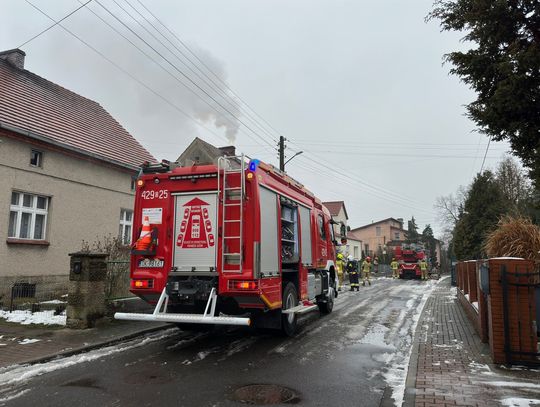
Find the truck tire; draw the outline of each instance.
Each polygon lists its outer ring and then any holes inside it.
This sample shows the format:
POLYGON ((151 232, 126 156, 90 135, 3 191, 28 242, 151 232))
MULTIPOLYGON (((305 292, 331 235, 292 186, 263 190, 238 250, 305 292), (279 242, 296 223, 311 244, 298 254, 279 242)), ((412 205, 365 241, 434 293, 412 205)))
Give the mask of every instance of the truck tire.
POLYGON ((322 315, 323 314, 329 314, 332 312, 334 303, 334 295, 332 294, 327 296, 326 295, 326 300, 324 301, 317 302, 317 304, 322 315))
MULTIPOLYGON (((285 287, 283 291, 282 304, 282 309, 284 310, 295 307, 298 303, 298 298, 297 291, 293 283, 289 282, 285 287)), ((281 328, 283 333, 287 336, 292 336, 295 334, 297 326, 297 314, 281 314, 281 328)))

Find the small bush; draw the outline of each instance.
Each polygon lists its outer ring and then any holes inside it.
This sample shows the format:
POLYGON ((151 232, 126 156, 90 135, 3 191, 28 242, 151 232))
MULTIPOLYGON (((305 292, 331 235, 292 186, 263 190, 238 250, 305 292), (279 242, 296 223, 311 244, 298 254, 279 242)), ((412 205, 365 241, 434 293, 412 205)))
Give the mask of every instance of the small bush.
POLYGON ((485 251, 489 257, 519 257, 530 260, 540 261, 540 228, 532 223, 531 220, 523 217, 515 217, 506 215, 500 219, 495 230, 488 235, 484 245, 485 251))

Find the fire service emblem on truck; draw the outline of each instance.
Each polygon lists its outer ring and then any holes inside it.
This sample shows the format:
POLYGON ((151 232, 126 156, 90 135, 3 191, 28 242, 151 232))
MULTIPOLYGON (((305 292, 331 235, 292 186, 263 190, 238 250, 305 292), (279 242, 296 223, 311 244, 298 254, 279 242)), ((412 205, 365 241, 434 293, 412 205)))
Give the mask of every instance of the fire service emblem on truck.
POLYGON ((209 205, 208 203, 198 198, 195 198, 183 205, 184 210, 176 245, 182 248, 206 248, 214 246, 215 242, 214 236, 212 232, 212 223, 210 219, 208 210, 205 206, 209 205))

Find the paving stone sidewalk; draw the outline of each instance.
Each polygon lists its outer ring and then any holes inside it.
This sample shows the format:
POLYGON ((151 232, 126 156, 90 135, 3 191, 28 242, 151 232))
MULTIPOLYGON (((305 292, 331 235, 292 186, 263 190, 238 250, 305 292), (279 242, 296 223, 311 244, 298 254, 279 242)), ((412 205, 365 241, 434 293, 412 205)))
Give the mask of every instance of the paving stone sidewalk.
POLYGON ((419 407, 444 406, 472 406, 481 407, 505 405, 531 405, 540 398, 540 371, 520 368, 509 369, 492 364, 488 346, 481 341, 456 298, 456 288, 451 288, 450 279, 446 278, 435 289, 427 301, 422 315, 418 323, 407 383, 405 398, 405 405, 419 407), (521 402, 525 404, 511 404, 521 402))
POLYGON ((61 356, 67 356, 114 344, 139 336, 171 326, 170 324, 126 321, 116 321, 104 323, 95 328, 80 330, 39 325, 21 325, 0 320, 0 369, 11 365, 43 362, 61 356))

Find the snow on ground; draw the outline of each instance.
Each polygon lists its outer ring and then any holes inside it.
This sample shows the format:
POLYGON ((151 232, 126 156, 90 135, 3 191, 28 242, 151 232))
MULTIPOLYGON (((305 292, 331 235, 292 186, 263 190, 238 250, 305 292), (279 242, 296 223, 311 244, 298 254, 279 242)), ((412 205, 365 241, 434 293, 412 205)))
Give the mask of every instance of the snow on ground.
POLYGON ((30 339, 26 338, 18 342, 19 344, 23 345, 30 344, 41 341, 40 339, 30 339))
POLYGON ((406 312, 402 317, 412 314, 409 324, 404 324, 398 335, 402 342, 387 364, 388 368, 382 372, 384 379, 392 389, 392 396, 395 406, 402 406, 405 392, 405 386, 412 349, 413 340, 417 325, 427 300, 438 283, 443 281, 448 277, 438 280, 429 280, 426 284, 415 287, 415 294, 419 300, 415 301, 407 301, 406 306, 406 312))
POLYGON ((171 336, 178 334, 178 330, 175 327, 164 331, 146 336, 144 339, 137 339, 120 344, 99 349, 85 353, 50 361, 45 363, 30 365, 16 365, 0 368, 0 386, 8 386, 28 381, 34 377, 78 364, 92 361, 130 349, 140 347, 152 342, 158 341, 171 336))
POLYGON ((12 312, 0 310, 0 318, 6 319, 7 322, 19 323, 23 325, 35 324, 52 325, 66 325, 66 317, 65 312, 59 315, 54 315, 55 311, 54 310, 48 311, 33 312, 26 310, 16 310, 12 312))
POLYGON ((375 324, 362 338, 358 343, 364 344, 368 344, 379 345, 384 343, 385 334, 390 329, 380 324, 375 324))
POLYGON ((63 301, 55 299, 53 300, 43 301, 39 303, 41 304, 66 304, 66 301, 63 301))
POLYGON ((536 405, 540 405, 540 400, 536 399, 522 398, 514 397, 510 397, 512 398, 507 398, 500 400, 501 404, 501 405, 505 406, 516 407, 528 407, 536 405))

